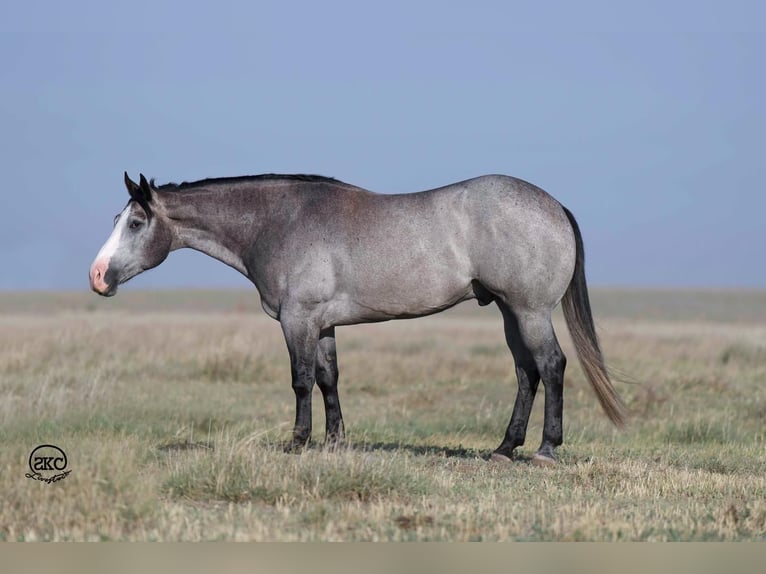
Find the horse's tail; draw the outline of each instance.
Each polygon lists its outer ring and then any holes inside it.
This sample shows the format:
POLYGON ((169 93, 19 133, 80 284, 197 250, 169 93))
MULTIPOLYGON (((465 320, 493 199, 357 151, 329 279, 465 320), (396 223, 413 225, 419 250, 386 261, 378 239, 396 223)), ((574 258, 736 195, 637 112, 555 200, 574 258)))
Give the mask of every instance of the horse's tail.
POLYGON ((590 305, 584 269, 584 250, 582 236, 578 225, 572 213, 564 207, 564 211, 574 231, 576 247, 576 259, 573 277, 562 300, 563 313, 581 365, 597 396, 608 418, 618 427, 622 428, 625 423, 625 409, 610 380, 596 333, 590 305))

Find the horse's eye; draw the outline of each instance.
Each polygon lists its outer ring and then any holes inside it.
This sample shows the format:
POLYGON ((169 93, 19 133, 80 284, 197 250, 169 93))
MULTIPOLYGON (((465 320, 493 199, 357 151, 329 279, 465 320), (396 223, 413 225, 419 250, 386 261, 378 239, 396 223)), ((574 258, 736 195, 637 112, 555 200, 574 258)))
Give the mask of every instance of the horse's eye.
POLYGON ((142 224, 142 222, 138 220, 132 220, 129 224, 129 228, 133 230, 139 228, 142 224))

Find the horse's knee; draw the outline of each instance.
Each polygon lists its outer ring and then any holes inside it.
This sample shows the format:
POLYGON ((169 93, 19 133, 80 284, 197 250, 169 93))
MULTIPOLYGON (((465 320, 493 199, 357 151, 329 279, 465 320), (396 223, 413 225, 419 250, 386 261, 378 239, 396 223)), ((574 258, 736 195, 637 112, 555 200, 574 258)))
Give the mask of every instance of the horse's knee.
POLYGON ((294 392, 297 397, 304 397, 310 394, 312 390, 314 382, 313 378, 308 377, 304 376, 300 376, 294 378, 292 382, 292 388, 294 392))

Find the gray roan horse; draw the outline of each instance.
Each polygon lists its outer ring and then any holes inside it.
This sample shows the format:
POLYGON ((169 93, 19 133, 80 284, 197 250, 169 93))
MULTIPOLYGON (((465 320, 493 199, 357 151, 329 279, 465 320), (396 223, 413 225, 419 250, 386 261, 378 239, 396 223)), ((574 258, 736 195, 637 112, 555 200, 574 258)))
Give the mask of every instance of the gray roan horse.
POLYGON ((541 377, 545 387, 543 442, 532 461, 542 465, 555 463, 554 449, 562 443, 563 379, 566 361, 553 330, 550 312, 560 301, 581 365, 609 419, 620 427, 624 421, 624 409, 608 377, 594 327, 585 280, 583 242, 574 216, 546 192, 519 179, 497 175, 484 176, 429 191, 407 194, 376 194, 328 177, 268 174, 156 186, 142 175, 138 184, 124 174, 130 200, 115 220, 114 229, 90 268, 90 285, 99 295, 114 296, 119 284, 161 263, 172 250, 188 247, 205 253, 240 271, 257 287, 265 313, 280 322, 289 352, 296 411, 291 447, 299 451, 309 440, 312 427, 311 396, 315 381, 323 394, 326 418, 326 440, 331 444, 343 439, 344 428, 338 395, 335 332, 337 326, 418 317, 440 312, 468 299, 477 299, 480 306, 495 302, 503 315, 506 341, 515 361, 519 389, 506 435, 491 459, 509 461, 515 448, 524 443, 531 408, 541 377))

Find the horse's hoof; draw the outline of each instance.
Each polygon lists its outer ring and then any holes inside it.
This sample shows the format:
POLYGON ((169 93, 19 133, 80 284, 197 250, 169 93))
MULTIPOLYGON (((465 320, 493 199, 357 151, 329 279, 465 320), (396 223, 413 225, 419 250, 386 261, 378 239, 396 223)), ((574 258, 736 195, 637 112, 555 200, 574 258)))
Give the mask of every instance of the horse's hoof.
POLYGON ((557 462, 555 458, 539 453, 535 453, 532 458, 532 464, 536 466, 545 467, 551 467, 555 466, 557 462))
POLYGON ((498 452, 494 452, 490 455, 489 460, 490 462, 494 462, 507 464, 513 462, 511 457, 498 452))

